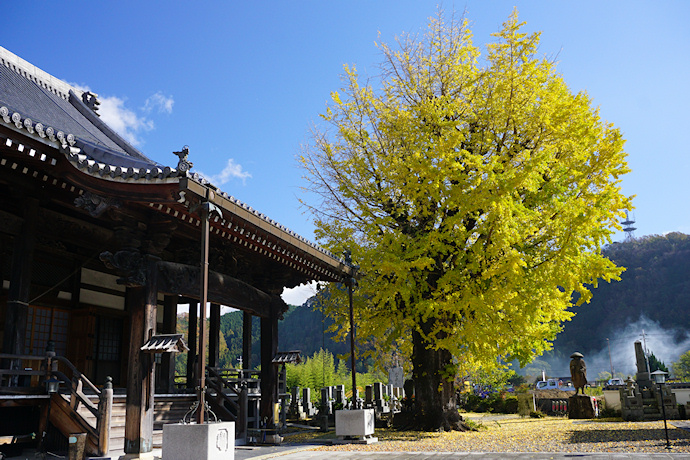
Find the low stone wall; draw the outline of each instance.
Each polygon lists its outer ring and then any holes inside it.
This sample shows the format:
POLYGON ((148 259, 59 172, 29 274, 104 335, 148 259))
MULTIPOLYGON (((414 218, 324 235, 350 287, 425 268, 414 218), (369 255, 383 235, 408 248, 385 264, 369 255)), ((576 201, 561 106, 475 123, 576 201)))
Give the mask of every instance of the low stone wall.
MULTIPOLYGON (((602 391, 605 399, 606 408, 620 411, 621 409, 620 393, 618 389, 605 390, 602 391)), ((690 404, 690 384, 679 388, 672 384, 670 386, 673 394, 675 394, 677 404, 685 405, 690 404)))
POLYGON ((621 411, 620 391, 618 389, 614 390, 603 390, 603 394, 605 402, 605 408, 612 410, 621 411))
POLYGON ((685 405, 690 404, 690 385, 684 388, 675 388, 674 385, 671 385, 672 392, 676 395, 676 403, 685 405))

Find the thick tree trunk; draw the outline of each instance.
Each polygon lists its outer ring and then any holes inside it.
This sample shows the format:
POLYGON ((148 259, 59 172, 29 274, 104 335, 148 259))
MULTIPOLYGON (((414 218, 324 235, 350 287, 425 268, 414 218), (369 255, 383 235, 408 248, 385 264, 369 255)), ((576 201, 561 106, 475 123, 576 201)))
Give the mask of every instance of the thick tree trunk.
MULTIPOLYGON (((444 376, 447 366, 452 365, 452 355, 446 350, 433 350, 418 331, 413 331, 412 335, 413 341, 413 378, 415 391, 414 420, 414 426, 408 428, 417 428, 425 430, 467 430, 456 408, 456 403, 454 383, 454 375, 444 376)), ((422 324, 422 329, 427 333, 432 330, 434 322, 430 320, 422 324)))

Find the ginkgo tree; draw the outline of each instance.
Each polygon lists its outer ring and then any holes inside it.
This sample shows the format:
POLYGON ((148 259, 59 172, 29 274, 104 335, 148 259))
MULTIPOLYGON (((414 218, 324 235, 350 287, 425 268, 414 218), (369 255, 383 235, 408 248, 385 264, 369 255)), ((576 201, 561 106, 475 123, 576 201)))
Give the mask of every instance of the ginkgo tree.
MULTIPOLYGON (((618 278, 622 270, 600 254, 631 201, 620 192, 620 177, 628 171, 621 132, 601 117, 586 93, 572 93, 550 59, 538 55, 539 33, 526 34, 514 11, 482 55, 474 44, 466 18, 446 18, 441 11, 421 38, 402 36, 394 46, 378 45, 382 51, 381 73, 363 81, 354 67, 344 66, 343 89, 334 93, 321 123, 300 157, 310 192, 304 202, 313 212, 319 241, 333 252, 349 250, 360 268, 356 313, 359 337, 374 336, 389 343, 407 340, 411 355, 417 420, 423 428, 452 427, 459 418, 454 403, 454 377, 479 368, 489 369, 515 359, 524 364, 543 352, 573 313, 571 307, 590 300, 589 285, 618 278)), ((342 306, 330 301, 329 314, 344 317, 342 306)), ((331 288, 327 299, 338 299, 340 290, 331 288)))

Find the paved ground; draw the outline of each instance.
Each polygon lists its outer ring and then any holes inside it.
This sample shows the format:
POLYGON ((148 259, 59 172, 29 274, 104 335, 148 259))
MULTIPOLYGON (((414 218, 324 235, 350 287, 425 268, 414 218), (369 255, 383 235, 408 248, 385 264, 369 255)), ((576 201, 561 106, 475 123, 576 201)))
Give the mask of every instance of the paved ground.
POLYGON ((280 460, 308 460, 317 459, 340 460, 356 459, 369 460, 480 460, 507 459, 521 460, 534 459, 543 460, 550 459, 622 460, 627 459, 641 460, 646 459, 688 459, 688 454, 644 454, 638 453, 632 454, 610 453, 512 453, 458 453, 428 452, 419 453, 407 452, 403 453, 389 452, 366 453, 358 452, 315 452, 303 451, 284 455, 259 457, 259 459, 276 458, 280 460))
MULTIPOLYGON (((615 453, 583 453, 547 452, 532 453, 452 452, 355 452, 312 450, 324 445, 311 443, 309 444, 284 444, 280 446, 237 446, 235 450, 235 460, 262 460, 266 459, 289 460, 313 460, 317 459, 334 460, 360 459, 365 460, 458 460, 463 459, 472 460, 505 459, 513 460, 542 459, 556 460, 564 459, 607 460, 640 459, 690 459, 690 453, 677 453, 672 450, 661 453, 628 453, 619 451, 615 453)), ((37 454, 34 449, 26 449, 21 455, 10 457, 6 460, 56 460, 66 458, 62 456, 37 454)), ((510 421, 511 416, 493 415, 478 417, 477 420, 486 423, 490 421, 504 424, 510 421)), ((669 428, 673 427, 690 431, 690 421, 669 421, 669 428)), ((161 449, 154 449, 155 460, 161 460, 161 449)), ((120 456, 113 451, 108 459, 117 460, 120 456)))
MULTIPOLYGON (((467 452, 379 452, 372 453, 360 452, 335 452, 313 451, 307 450, 318 446, 238 446, 235 451, 235 460, 264 460, 268 459, 287 460, 348 460, 352 459, 365 460, 492 460, 496 459, 521 460, 555 460, 566 459, 599 460, 688 459, 690 456, 686 453, 582 453, 489 453, 467 452)), ((50 455, 44 457, 31 449, 27 449, 20 456, 8 457, 7 460, 54 460, 65 459, 65 457, 50 455)), ((155 460, 160 460, 160 449, 154 449, 155 460)), ((117 460, 117 456, 109 458, 117 460)))

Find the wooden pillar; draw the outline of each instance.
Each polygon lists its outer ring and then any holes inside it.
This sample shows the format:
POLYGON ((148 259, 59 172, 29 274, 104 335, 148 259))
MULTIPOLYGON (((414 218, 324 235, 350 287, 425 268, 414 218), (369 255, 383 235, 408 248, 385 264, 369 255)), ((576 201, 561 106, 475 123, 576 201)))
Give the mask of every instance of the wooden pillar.
POLYGON ((245 311, 243 314, 243 349, 242 353, 243 359, 242 368, 246 370, 251 370, 252 340, 252 315, 245 311))
POLYGON ((187 388, 196 388, 195 369, 195 360, 197 353, 197 336, 198 302, 190 300, 189 304, 188 329, 188 347, 189 347, 187 363, 187 388))
POLYGON ((260 419, 266 421, 266 428, 270 429, 275 428, 275 405, 278 401, 278 383, 277 366, 271 363, 277 352, 278 342, 278 315, 271 311, 271 315, 267 318, 261 318, 261 386, 260 419))
POLYGON ((220 305, 212 303, 210 309, 209 345, 209 356, 208 367, 219 367, 220 361, 220 305))
MULTIPOLYGON (((161 376, 161 382, 157 382, 157 391, 170 394, 174 392, 176 388, 174 383, 175 371, 175 353, 162 353, 160 377, 161 376)), ((164 297, 164 303, 163 328, 162 333, 167 334, 175 334, 177 329, 177 312, 178 296, 168 295, 164 297)))
POLYGON ((131 323, 127 386, 125 430, 125 444, 124 449, 127 458, 139 458, 139 455, 151 452, 153 448, 153 419, 155 378, 154 377, 155 363, 153 354, 141 352, 141 346, 156 333, 157 279, 157 272, 156 263, 159 259, 146 255, 147 273, 146 285, 142 287, 132 287, 127 289, 126 298, 127 306, 130 312, 131 323))
POLYGON ((26 329, 28 314, 28 303, 30 299, 31 271, 36 235, 36 226, 38 210, 38 200, 34 198, 25 198, 24 203, 24 210, 23 221, 20 232, 14 239, 10 280, 10 284, 7 301, 3 340, 3 352, 9 354, 23 354, 25 350, 26 329))

